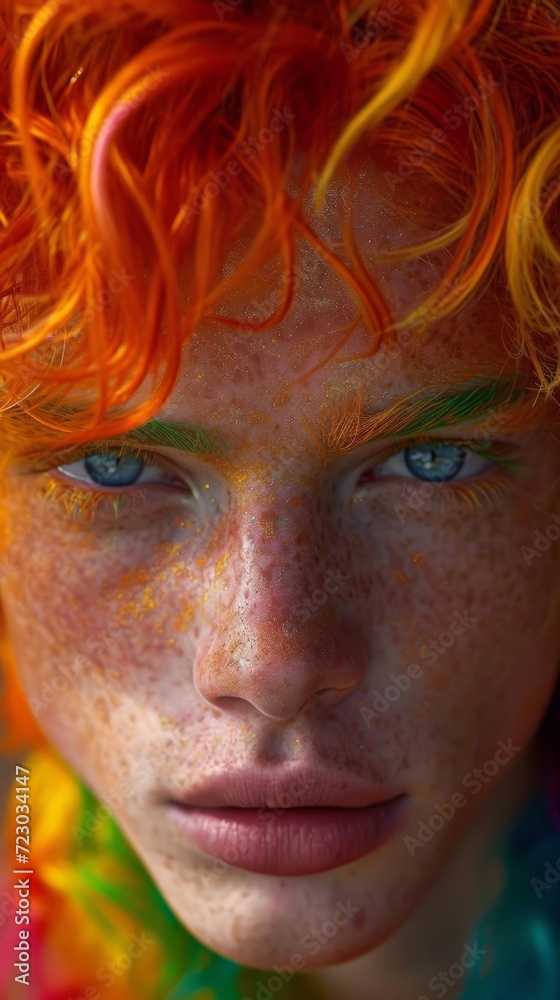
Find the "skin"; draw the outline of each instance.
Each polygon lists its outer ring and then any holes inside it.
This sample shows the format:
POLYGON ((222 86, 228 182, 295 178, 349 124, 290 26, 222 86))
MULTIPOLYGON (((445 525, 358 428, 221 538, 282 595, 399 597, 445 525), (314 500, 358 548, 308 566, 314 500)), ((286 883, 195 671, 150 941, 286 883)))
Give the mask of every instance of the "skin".
MULTIPOLYGON (((4 498, 8 530, 5 559, 20 567, 17 577, 2 578, 1 595, 24 689, 36 708, 47 685, 86 648, 86 641, 110 628, 113 637, 87 646, 88 665, 37 715, 48 738, 99 796, 115 802, 115 816, 184 926, 210 947, 240 962, 269 969, 303 953, 306 971, 355 959, 356 998, 361 981, 390 993, 415 945, 405 930, 462 882, 450 856, 475 858, 496 828, 491 796, 507 820, 535 778, 534 740, 559 675, 560 619, 553 613, 559 594, 555 544, 528 565, 520 550, 550 523, 558 498, 559 442, 553 428, 544 425, 494 437, 520 447, 523 476, 509 475, 514 487, 477 505, 427 501, 400 519, 394 509, 418 483, 399 475, 373 477, 388 449, 385 441, 323 462, 301 418, 317 433, 326 406, 365 387, 365 401, 378 410, 442 377, 458 384, 478 368, 503 369, 499 304, 490 298, 443 325, 438 344, 416 350, 410 344, 388 362, 378 355, 341 364, 336 358, 301 383, 294 382, 327 355, 335 331, 354 313, 348 295, 333 272, 320 272, 322 281, 301 276, 292 313, 277 327, 258 335, 228 334, 213 326, 197 331, 185 352, 182 375, 161 417, 202 425, 228 444, 226 457, 208 459, 160 450, 161 465, 182 479, 183 488, 150 487, 145 504, 115 516, 107 503, 93 520, 74 521, 40 490, 49 475, 6 475, 4 498), (406 822, 378 851, 350 865, 308 877, 279 878, 230 867, 215 871, 212 859, 177 836, 163 800, 189 794, 207 778, 250 763, 286 768, 302 758, 412 798, 406 822), (412 856, 405 842, 455 793, 464 791, 467 804, 412 856), (380 718, 366 722, 362 712, 413 661, 421 664, 423 672, 380 718), (476 794, 465 789, 463 778, 495 756, 500 739, 519 749, 476 794), (333 916, 340 899, 359 910, 314 956, 303 942, 333 916), (437 639, 466 610, 475 622, 431 663, 418 659, 419 644, 437 639), (330 570, 344 580, 305 622, 295 610, 328 580, 330 570)), ((404 228, 364 177, 356 195, 362 208, 356 239, 367 261, 374 232, 396 245, 416 232, 404 228)), ((420 263, 383 273, 382 287, 399 315, 433 285, 433 269, 420 263)), ((341 352, 347 357, 367 351, 371 339, 361 325, 341 352)), ((326 997, 341 995, 335 976, 314 978, 326 997)), ((448 936, 450 965, 464 927, 459 919, 448 936)), ((321 223, 339 240, 331 200, 321 223)), ((470 437, 457 427, 433 436, 441 439, 470 437)))

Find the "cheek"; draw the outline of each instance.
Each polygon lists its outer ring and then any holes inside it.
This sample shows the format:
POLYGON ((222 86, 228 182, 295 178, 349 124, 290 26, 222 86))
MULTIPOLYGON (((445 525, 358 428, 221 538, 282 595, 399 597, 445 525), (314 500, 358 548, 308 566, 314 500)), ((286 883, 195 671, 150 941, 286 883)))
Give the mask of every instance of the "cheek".
MULTIPOLYGON (((162 696, 173 659, 181 656, 187 663, 191 655, 190 629, 200 592, 195 572, 198 553, 189 539, 171 544, 168 536, 173 530, 170 521, 134 532, 97 533, 77 526, 23 489, 13 486, 4 505, 6 534, 5 561, 19 571, 0 581, 5 617, 23 687, 39 722, 51 741, 96 788, 96 775, 121 773, 125 756, 141 756, 142 748, 161 727, 162 696), (18 516, 25 509, 26 518, 18 516)), ((188 534, 184 514, 180 535, 188 534)))
POLYGON ((371 539, 371 558, 360 565, 360 584, 351 598, 369 632, 370 666, 356 714, 364 747, 376 755, 383 744, 390 759, 396 746, 401 769, 415 776, 448 772, 455 775, 493 755, 499 739, 511 739, 526 746, 544 714, 558 677, 560 656, 560 618, 556 610, 559 597, 558 544, 552 544, 528 565, 523 549, 550 520, 554 502, 549 482, 533 482, 498 506, 490 504, 471 511, 442 513, 428 502, 400 523, 392 510, 365 512, 362 535, 354 539, 354 548, 367 551, 364 540, 371 539), (548 492, 548 508, 532 501, 548 492))

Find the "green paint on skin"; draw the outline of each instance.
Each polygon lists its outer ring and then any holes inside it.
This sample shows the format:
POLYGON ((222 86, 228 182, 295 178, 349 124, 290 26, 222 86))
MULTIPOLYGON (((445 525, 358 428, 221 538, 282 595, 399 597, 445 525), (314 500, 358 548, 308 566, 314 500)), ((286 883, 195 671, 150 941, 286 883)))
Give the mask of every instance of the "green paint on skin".
POLYGON ((457 424, 477 425, 489 417, 493 412, 506 406, 512 406, 522 398, 528 391, 515 387, 516 379, 496 379, 489 383, 483 383, 475 386, 471 384, 460 388, 449 395, 430 396, 416 403, 407 400, 403 400, 403 408, 412 406, 415 410, 419 406, 419 412, 415 412, 411 419, 398 433, 411 436, 457 424))
POLYGON ((502 454, 497 454, 493 449, 493 444, 490 440, 482 443, 469 442, 468 445, 469 450, 509 469, 516 472, 522 472, 526 470, 526 467, 517 461, 518 455, 513 456, 509 456, 502 454))
MULTIPOLYGON (((518 376, 505 378, 494 378, 490 381, 471 382, 463 386, 454 388, 453 393, 443 389, 434 394, 416 393, 381 412, 373 412, 365 408, 350 415, 346 412, 337 418, 333 417, 331 424, 323 431, 320 443, 327 454, 338 454, 352 451, 367 444, 393 437, 400 438, 420 437, 430 432, 457 425, 463 425, 474 428, 485 422, 490 422, 494 412, 510 410, 517 404, 534 395, 534 390, 518 385, 518 376)), ((489 442, 480 442, 481 451, 488 447, 489 442)))
MULTIPOLYGON (((516 378, 508 378, 475 385, 471 383, 455 391, 452 395, 439 393, 421 398, 412 397, 401 401, 388 419, 391 426, 381 434, 374 434, 369 441, 395 436, 409 437, 445 427, 463 423, 475 426, 488 418, 495 411, 507 405, 512 406, 525 396, 529 390, 514 387, 516 378)), ((154 419, 124 435, 119 439, 129 439, 184 451, 218 455, 224 451, 223 446, 207 431, 195 425, 175 423, 154 419)), ((364 411, 360 416, 360 421, 375 420, 382 424, 383 413, 373 414, 364 411)), ((356 445, 337 447, 337 452, 354 449, 367 441, 356 445)), ((488 447, 489 442, 480 443, 481 450, 488 447)))
POLYGON ((186 452, 219 455, 222 451, 222 447, 210 433, 196 425, 174 423, 157 419, 153 419, 143 425, 122 435, 120 439, 132 439, 139 442, 157 446, 171 448, 186 452))
MULTIPOLYGON (((449 426, 463 424, 474 427, 488 420, 495 411, 511 408, 535 390, 516 386, 518 375, 475 383, 471 382, 455 390, 451 395, 446 389, 428 395, 422 390, 377 413, 363 409, 343 418, 344 427, 335 434, 340 419, 334 410, 331 414, 331 428, 319 436, 320 447, 329 455, 351 452, 367 444, 390 437, 409 438, 449 426), (336 449, 329 445, 329 440, 336 440, 336 449), (371 424, 371 435, 367 429, 371 424)), ((185 453, 219 456, 228 450, 213 434, 195 424, 175 422, 155 418, 140 426, 116 436, 78 446, 81 458, 86 453, 95 454, 95 447, 124 446, 128 442, 175 449, 185 453)), ((514 468, 511 457, 492 455, 493 459, 514 468)), ((472 450, 488 451, 491 441, 473 445, 472 450)), ((68 452, 62 451, 49 455, 51 462, 56 453, 61 457, 68 452)), ((43 469, 36 465, 32 471, 42 471, 45 467, 42 462, 43 469)), ((70 453, 75 454, 77 449, 73 448, 70 453)))

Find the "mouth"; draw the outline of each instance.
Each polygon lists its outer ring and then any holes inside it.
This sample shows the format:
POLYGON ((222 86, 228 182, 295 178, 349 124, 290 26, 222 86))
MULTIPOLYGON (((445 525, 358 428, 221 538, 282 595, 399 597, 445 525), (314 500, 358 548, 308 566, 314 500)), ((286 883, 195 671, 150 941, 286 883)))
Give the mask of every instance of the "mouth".
POLYGON ((384 844, 402 824, 411 803, 410 795, 371 787, 355 779, 318 770, 279 772, 281 765, 272 768, 237 772, 214 778, 182 801, 168 800, 165 805, 176 836, 219 862, 259 874, 288 877, 316 874, 338 868, 371 854, 384 844))

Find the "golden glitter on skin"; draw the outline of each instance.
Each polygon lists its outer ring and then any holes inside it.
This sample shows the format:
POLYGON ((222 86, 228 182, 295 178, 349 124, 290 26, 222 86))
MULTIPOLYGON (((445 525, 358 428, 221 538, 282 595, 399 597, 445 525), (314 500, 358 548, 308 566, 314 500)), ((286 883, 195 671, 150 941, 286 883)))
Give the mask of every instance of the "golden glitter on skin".
POLYGON ((228 564, 229 560, 229 553, 225 552, 219 559, 216 564, 214 571, 214 575, 217 576, 221 575, 228 564))
MULTIPOLYGON (((50 478, 40 486, 40 492, 44 499, 53 503, 61 505, 67 516, 73 520, 80 518, 93 519, 94 512, 100 503, 107 499, 106 494, 87 491, 78 487, 74 487, 55 479, 50 478)), ((116 517, 118 511, 114 508, 116 517)))
POLYGON ((404 573, 400 570, 395 570, 394 575, 396 580, 401 587, 407 586, 408 582, 407 578, 404 573))
POLYGON ((278 533, 277 518, 262 517, 260 523, 261 533, 263 538, 272 539, 276 538, 278 533))
POLYGON ((419 565, 422 569, 426 570, 427 566, 423 554, 414 554, 412 557, 412 561, 413 565, 419 565))

